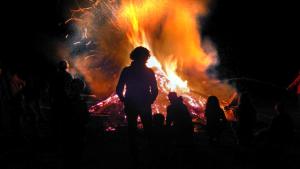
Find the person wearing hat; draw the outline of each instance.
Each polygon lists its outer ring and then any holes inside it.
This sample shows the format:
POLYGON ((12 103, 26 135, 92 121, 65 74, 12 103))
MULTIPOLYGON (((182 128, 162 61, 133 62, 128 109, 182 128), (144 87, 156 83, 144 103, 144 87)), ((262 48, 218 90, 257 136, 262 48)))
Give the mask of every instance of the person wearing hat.
POLYGON ((116 89, 116 92, 119 98, 124 104, 124 110, 127 118, 129 139, 131 150, 135 149, 135 141, 137 126, 137 117, 140 116, 145 134, 150 138, 151 133, 152 117, 152 113, 151 106, 156 99, 158 93, 157 82, 153 70, 145 66, 150 55, 150 51, 146 48, 139 46, 134 49, 130 54, 130 58, 132 61, 130 66, 124 68, 121 73, 116 89))

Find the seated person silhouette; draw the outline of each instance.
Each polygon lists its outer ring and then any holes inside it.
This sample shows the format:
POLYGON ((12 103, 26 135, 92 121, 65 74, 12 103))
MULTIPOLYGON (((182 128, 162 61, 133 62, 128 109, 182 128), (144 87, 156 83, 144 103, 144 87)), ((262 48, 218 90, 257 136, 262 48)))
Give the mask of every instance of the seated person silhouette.
POLYGON ((193 132, 193 126, 192 119, 190 113, 187 108, 184 104, 182 98, 177 96, 176 92, 169 92, 168 96, 170 103, 170 104, 167 108, 166 126, 169 128, 174 135, 176 144, 189 144, 192 142, 193 132))
POLYGON ((130 53, 130 57, 132 61, 131 65, 123 69, 120 76, 119 81, 116 88, 116 92, 119 98, 124 104, 124 110, 127 117, 128 127, 129 140, 130 146, 131 151, 135 149, 135 144, 137 125, 137 117, 140 116, 144 131, 149 140, 151 134, 152 116, 151 104, 154 102, 158 94, 157 84, 154 72, 150 68, 146 67, 146 63, 150 55, 149 50, 141 46, 136 48, 130 53), (123 95, 124 90, 125 90, 125 94, 123 95))

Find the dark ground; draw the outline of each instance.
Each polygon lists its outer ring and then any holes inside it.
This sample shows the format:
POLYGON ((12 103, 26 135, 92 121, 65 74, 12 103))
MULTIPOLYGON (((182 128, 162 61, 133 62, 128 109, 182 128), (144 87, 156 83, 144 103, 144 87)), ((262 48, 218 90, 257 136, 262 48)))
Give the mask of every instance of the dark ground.
MULTIPOLYGON (((194 140, 195 144, 191 152, 183 148, 174 148, 169 151, 169 155, 164 155, 158 154, 150 155, 150 150, 146 148, 145 139, 141 133, 139 137, 139 158, 142 168, 148 168, 155 163, 147 159, 159 157, 164 159, 167 164, 169 164, 169 168, 196 168, 211 169, 228 168, 233 169, 238 168, 249 169, 279 167, 287 169, 298 169, 300 166, 300 129, 300 114, 293 107, 290 111, 295 123, 295 136, 292 142, 282 150, 269 148, 257 141, 255 145, 248 147, 244 147, 236 144, 232 131, 228 128, 222 136, 221 145, 210 145, 204 130, 200 129, 199 132, 195 133, 194 140)), ((52 137, 50 137, 50 132, 46 122, 39 123, 39 135, 36 139, 25 137, 17 138, 12 142, 5 144, 1 144, 0 159, 0 169, 32 169, 36 168, 41 169, 60 169, 62 161, 60 161, 58 148, 53 143, 52 137)), ((87 129, 87 136, 85 140, 85 146, 80 168, 87 169, 95 169, 104 168, 106 169, 131 168, 129 153, 127 147, 127 142, 126 127, 121 127, 113 132, 102 132, 101 123, 101 118, 97 117, 93 117, 88 124, 87 129)), ((264 108, 259 108, 259 119, 264 123, 260 128, 266 127, 271 117, 272 111, 269 106, 264 108)), ((155 165, 153 168, 157 168, 155 165)))

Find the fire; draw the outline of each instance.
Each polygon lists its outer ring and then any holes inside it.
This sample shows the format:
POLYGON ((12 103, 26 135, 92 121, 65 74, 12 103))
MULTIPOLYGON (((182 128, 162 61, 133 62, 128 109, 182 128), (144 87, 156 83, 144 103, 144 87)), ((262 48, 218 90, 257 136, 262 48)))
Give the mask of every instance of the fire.
POLYGON ((166 68, 167 77, 169 81, 168 86, 168 88, 172 91, 176 91, 176 89, 180 89, 180 90, 185 92, 189 92, 190 89, 188 88, 187 81, 183 81, 176 73, 176 66, 177 66, 176 62, 171 62, 170 64, 165 66, 166 68))
POLYGON ((175 91, 180 94, 187 105, 191 113, 202 118, 205 103, 208 95, 216 95, 221 99, 227 99, 235 91, 231 87, 207 76, 206 70, 217 63, 217 52, 211 43, 204 44, 200 35, 201 26, 199 23, 199 17, 203 17, 207 14, 208 4, 208 0, 193 0, 193 1, 181 0, 89 0, 90 7, 74 10, 71 18, 68 22, 74 21, 81 32, 79 34, 80 39, 75 41, 88 46, 95 43, 95 48, 86 50, 84 54, 80 53, 81 57, 76 57, 75 61, 75 65, 88 82, 94 92, 101 96, 106 96, 110 93, 108 97, 90 109, 91 112, 115 112, 120 113, 122 110, 122 105, 113 91, 114 89, 111 84, 115 84, 122 68, 130 63, 128 55, 131 50, 138 46, 143 46, 149 49, 152 54, 146 65, 155 71, 159 89, 159 95, 156 101, 153 105, 153 111, 157 113, 165 112, 168 101, 166 95, 171 91, 175 91), (96 68, 90 68, 95 64, 99 66, 96 68))
MULTIPOLYGON (((151 25, 152 19, 147 21, 148 14, 146 13, 153 11, 160 7, 162 12, 165 7, 167 1, 163 1, 162 3, 157 3, 157 1, 150 0, 146 0, 142 2, 136 1, 124 1, 122 7, 120 11, 120 20, 118 20, 120 27, 125 27, 127 37, 129 41, 133 47, 143 46, 153 51, 152 47, 149 44, 145 29, 146 29, 149 21, 151 25)), ((177 65, 177 60, 173 61, 166 62, 163 67, 155 56, 151 56, 147 64, 148 67, 156 69, 157 73, 161 74, 167 77, 169 83, 165 86, 171 91, 187 92, 191 89, 188 88, 187 81, 182 80, 176 73, 177 65)), ((162 16, 157 16, 160 17, 162 16)))

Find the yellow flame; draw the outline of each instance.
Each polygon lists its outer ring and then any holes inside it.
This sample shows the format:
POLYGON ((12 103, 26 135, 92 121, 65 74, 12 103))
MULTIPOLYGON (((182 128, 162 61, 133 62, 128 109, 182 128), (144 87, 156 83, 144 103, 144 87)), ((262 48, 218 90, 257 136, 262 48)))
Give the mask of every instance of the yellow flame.
MULTIPOLYGON (((151 50, 152 50, 145 32, 145 22, 148 21, 146 16, 148 11, 154 11, 153 9, 158 7, 156 1, 151 0, 147 0, 142 3, 137 3, 137 1, 129 1, 124 5, 120 15, 122 19, 120 22, 121 26, 127 25, 126 34, 129 41, 133 47, 142 46, 146 47, 151 50)), ((156 68, 161 73, 166 76, 168 80, 168 84, 165 86, 171 91, 175 91, 179 90, 182 92, 188 92, 189 90, 186 80, 182 80, 176 73, 177 65, 177 61, 169 62, 165 64, 163 69, 161 64, 155 56, 151 56, 147 62, 147 66, 151 68, 156 68)), ((159 3, 161 6, 165 4, 166 0, 159 3)))
POLYGON ((176 70, 177 64, 175 61, 170 63, 165 65, 165 66, 167 77, 169 81, 167 87, 172 91, 176 91, 176 89, 181 91, 184 92, 189 92, 188 83, 186 80, 184 81, 177 75, 176 70))

